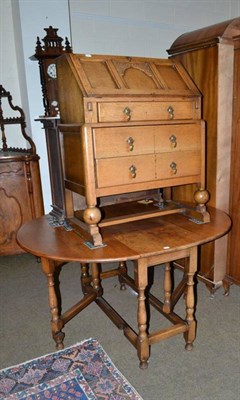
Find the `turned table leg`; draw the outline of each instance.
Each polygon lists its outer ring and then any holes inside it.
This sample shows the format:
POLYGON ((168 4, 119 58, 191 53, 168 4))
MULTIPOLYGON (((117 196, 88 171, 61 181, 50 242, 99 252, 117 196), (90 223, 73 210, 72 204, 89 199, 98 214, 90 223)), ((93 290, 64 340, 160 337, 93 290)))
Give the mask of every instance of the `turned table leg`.
POLYGON ((170 262, 166 262, 165 264, 164 277, 164 300, 163 311, 168 314, 170 313, 171 309, 171 302, 172 284, 171 270, 171 266, 170 262))
POLYGON ((186 343, 185 350, 192 350, 194 341, 196 336, 196 323, 194 315, 195 307, 194 283, 194 276, 197 270, 197 246, 190 249, 189 261, 185 268, 185 273, 187 277, 187 288, 185 301, 186 305, 186 320, 188 324, 189 328, 187 332, 184 335, 186 343))
POLYGON ((147 331, 147 314, 145 300, 146 300, 145 293, 146 288, 148 284, 148 280, 147 261, 146 259, 139 259, 135 265, 135 269, 134 273, 135 277, 135 283, 137 287, 138 291, 138 310, 137 317, 138 325, 139 333, 138 331, 137 346, 138 356, 140 361, 139 365, 141 369, 145 369, 148 367, 149 351, 149 343, 147 331))
POLYGON ((82 263, 80 264, 81 268, 81 284, 82 290, 84 294, 87 293, 89 285, 90 278, 89 277, 89 268, 88 264, 84 263, 82 263))
POLYGON ((93 290, 97 292, 97 296, 99 297, 102 296, 103 292, 102 285, 101 287, 100 272, 98 263, 93 262, 92 264, 91 262, 91 266, 92 282, 92 286, 93 290))
POLYGON ((127 275, 127 266, 125 261, 121 261, 120 263, 119 261, 119 268, 118 266, 119 274, 120 290, 124 291, 125 289, 126 291, 126 286, 125 281, 121 278, 127 275))
POLYGON ((48 283, 48 287, 49 303, 51 314, 51 326, 53 339, 55 340, 57 349, 63 349, 64 347, 63 341, 65 334, 61 331, 64 325, 63 321, 61 319, 59 309, 58 298, 56 290, 55 280, 56 264, 51 260, 41 257, 42 272, 46 275, 48 283))

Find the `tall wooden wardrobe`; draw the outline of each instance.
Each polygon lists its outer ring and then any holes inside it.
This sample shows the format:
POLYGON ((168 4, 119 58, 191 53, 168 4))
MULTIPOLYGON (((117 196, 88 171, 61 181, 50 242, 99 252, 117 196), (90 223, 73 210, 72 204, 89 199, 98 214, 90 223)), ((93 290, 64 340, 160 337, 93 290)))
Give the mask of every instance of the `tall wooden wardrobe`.
MULTIPOLYGON (((240 57, 240 17, 184 34, 175 40, 168 52, 169 56, 181 61, 203 95, 203 117, 207 125, 207 179, 206 186, 212 195, 209 204, 229 213, 232 219, 232 229, 229 236, 201 247, 201 260, 200 275, 207 281, 212 281, 214 289, 223 283, 227 287, 230 282, 240 284, 240 259, 239 255, 240 223, 240 125, 239 121, 240 111, 239 93, 240 87, 240 73, 239 69, 240 57)), ((192 187, 184 188, 177 188, 177 195, 186 200, 193 189, 192 187)))

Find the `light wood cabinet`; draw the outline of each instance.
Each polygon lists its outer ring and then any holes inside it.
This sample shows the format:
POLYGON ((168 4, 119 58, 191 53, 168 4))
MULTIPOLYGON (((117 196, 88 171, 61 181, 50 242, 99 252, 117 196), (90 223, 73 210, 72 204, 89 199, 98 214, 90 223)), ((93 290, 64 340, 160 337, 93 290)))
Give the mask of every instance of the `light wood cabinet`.
MULTIPOLYGON (((201 247, 201 264, 200 273, 204 278, 208 278, 215 283, 216 287, 224 280, 240 283, 240 265, 238 253, 238 243, 240 235, 240 201, 239 156, 240 149, 239 132, 239 89, 240 85, 239 76, 240 17, 181 35, 172 45, 168 52, 172 59, 181 62, 198 87, 203 96, 203 117, 206 122, 207 132, 207 155, 206 164, 207 168, 206 183, 211 195, 209 204, 229 213, 232 219, 232 230, 228 237, 219 240, 214 243, 208 244, 201 247)), ((175 197, 185 200, 191 198, 193 189, 189 186, 188 190, 182 187, 175 190, 175 197)))
POLYGON ((207 223, 209 218, 205 205, 209 197, 205 189, 205 126, 201 116, 201 97, 197 88, 184 69, 179 63, 168 60, 129 57, 95 56, 89 57, 76 54, 66 54, 57 59, 58 92, 61 120, 59 127, 62 151, 66 209, 66 216, 71 226, 82 232, 88 232, 95 245, 102 245, 101 227, 177 212, 181 212, 207 223), (171 202, 170 187, 195 183, 198 194, 195 198, 197 204, 190 206, 171 202))

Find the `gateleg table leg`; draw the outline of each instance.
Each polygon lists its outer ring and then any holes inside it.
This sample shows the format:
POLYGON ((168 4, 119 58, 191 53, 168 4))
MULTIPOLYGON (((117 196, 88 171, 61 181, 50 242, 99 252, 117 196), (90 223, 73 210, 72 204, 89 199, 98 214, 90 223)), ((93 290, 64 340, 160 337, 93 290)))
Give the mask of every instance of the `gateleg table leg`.
POLYGON ((145 293, 146 288, 148 284, 148 276, 147 259, 139 259, 136 263, 134 273, 135 279, 135 283, 137 287, 138 291, 138 310, 137 314, 138 328, 139 329, 137 341, 137 346, 138 356, 140 361, 140 365, 139 365, 141 369, 146 369, 148 366, 148 361, 150 353, 149 350, 149 343, 147 331, 147 314, 145 300, 146 300, 145 293))
POLYGON ((126 290, 126 286, 125 281, 121 278, 127 275, 127 266, 125 261, 121 261, 120 263, 119 261, 119 268, 118 266, 119 274, 120 290, 126 290))
POLYGON ((196 322, 194 314, 195 310, 195 305, 194 282, 194 276, 197 271, 197 246, 190 249, 189 261, 185 268, 185 273, 187 276, 187 288, 185 301, 186 305, 186 320, 188 324, 189 328, 187 332, 184 335, 186 343, 185 350, 192 350, 194 341, 196 336, 196 322))
POLYGON ((92 264, 91 262, 92 281, 92 286, 95 292, 96 291, 98 295, 98 297, 103 295, 103 291, 100 278, 100 265, 97 263, 93 262, 92 264))
POLYGON ((81 282, 82 290, 84 294, 87 293, 87 286, 89 286, 89 268, 88 264, 84 263, 80 263, 81 269, 81 282))
POLYGON ((63 321, 61 319, 59 309, 58 298, 56 290, 55 279, 56 265, 53 261, 43 257, 41 258, 42 272, 46 275, 48 283, 48 287, 49 303, 51 314, 51 326, 53 339, 55 340, 57 349, 63 349, 64 347, 63 341, 65 334, 61 331, 64 325, 63 321))
POLYGON ((165 264, 164 277, 164 301, 163 310, 166 314, 170 313, 171 309, 171 303, 172 285, 171 268, 171 264, 170 262, 166 262, 165 264))

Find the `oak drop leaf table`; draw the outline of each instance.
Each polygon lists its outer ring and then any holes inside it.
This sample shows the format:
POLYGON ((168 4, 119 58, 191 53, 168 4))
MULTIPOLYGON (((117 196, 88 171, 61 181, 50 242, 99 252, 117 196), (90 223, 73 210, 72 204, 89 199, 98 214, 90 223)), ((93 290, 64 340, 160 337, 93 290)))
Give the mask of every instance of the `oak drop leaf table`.
POLYGON ((231 225, 229 216, 221 211, 209 208, 211 220, 208 224, 198 224, 180 214, 168 215, 157 218, 117 225, 104 228, 103 233, 104 246, 90 249, 82 237, 74 231, 67 231, 62 227, 56 227, 50 226, 49 221, 50 216, 45 216, 27 223, 20 228, 17 239, 20 246, 25 250, 41 259, 42 269, 48 280, 49 303, 51 311, 51 322, 52 334, 58 349, 63 348, 64 333, 62 331, 64 325, 93 301, 100 307, 124 334, 137 350, 141 368, 146 368, 148 364, 150 346, 164 339, 183 333, 187 350, 191 350, 196 334, 194 279, 197 269, 197 253, 198 245, 217 239, 227 233, 231 225), (117 275, 122 289, 128 285, 138 293, 138 309, 137 314, 138 330, 137 334, 103 297, 102 280, 117 275), (78 261, 81 265, 81 280, 83 295, 81 300, 64 313, 60 312, 58 277, 59 271, 64 263, 78 261), (148 267, 165 264, 163 288, 164 301, 160 300, 147 291, 148 285, 148 267), (150 333, 148 330, 147 301, 171 322, 172 326, 150 333), (171 270, 172 262, 180 259, 185 259, 183 277, 180 283, 174 289, 171 280, 171 270), (186 309, 186 316, 184 320, 173 311, 175 305, 183 294, 185 295, 186 309), (130 260, 134 262, 134 279, 128 275, 126 264, 130 260), (110 269, 102 272, 100 264, 117 262, 116 269, 110 269))

